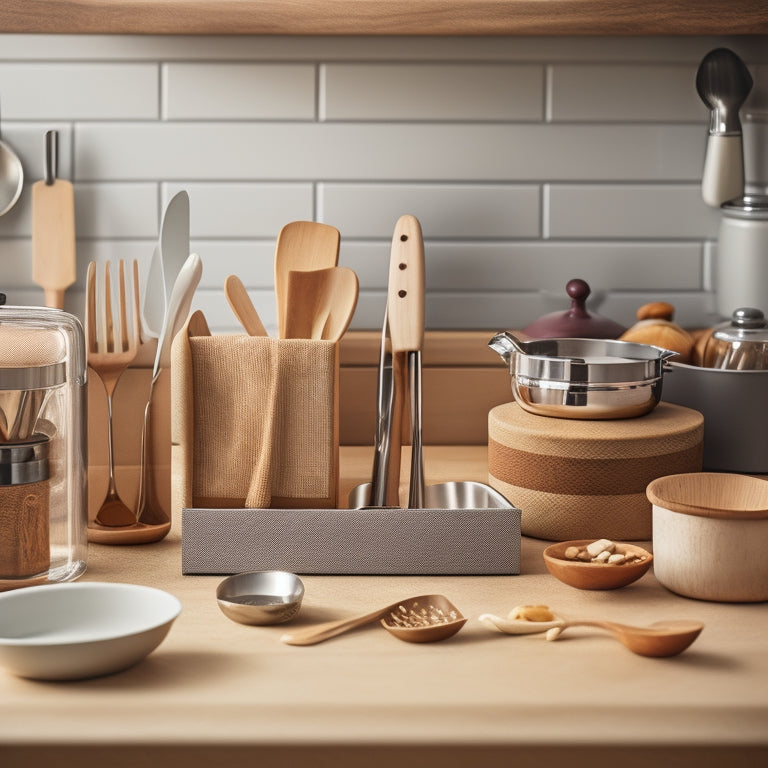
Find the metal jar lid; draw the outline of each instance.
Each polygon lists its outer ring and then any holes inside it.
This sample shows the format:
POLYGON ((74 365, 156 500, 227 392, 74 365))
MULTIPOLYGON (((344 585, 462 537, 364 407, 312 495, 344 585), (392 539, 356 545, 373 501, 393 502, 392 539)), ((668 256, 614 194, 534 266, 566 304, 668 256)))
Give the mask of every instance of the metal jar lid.
POLYGON ((23 367, 0 367, 0 390, 29 390, 46 389, 63 384, 66 380, 66 365, 64 361, 46 365, 23 367))
POLYGON ((726 216, 743 219, 751 219, 768 220, 768 195, 745 195, 745 196, 733 199, 722 204, 721 209, 726 216))
POLYGON ((27 484, 43 481, 49 479, 49 438, 44 435, 36 435, 33 439, 15 443, 0 443, 0 487, 27 484))
POLYGON ((705 349, 704 359, 706 367, 739 370, 764 370, 768 368, 768 322, 760 308, 743 307, 734 311, 731 321, 716 328, 705 349))

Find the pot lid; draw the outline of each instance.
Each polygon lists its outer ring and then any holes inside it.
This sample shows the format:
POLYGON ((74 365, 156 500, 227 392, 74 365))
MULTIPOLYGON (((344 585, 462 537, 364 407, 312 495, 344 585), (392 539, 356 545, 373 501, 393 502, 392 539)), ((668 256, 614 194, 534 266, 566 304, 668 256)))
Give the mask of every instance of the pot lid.
POLYGON ((730 342, 768 342, 768 321, 760 309, 747 307, 734 310, 731 321, 719 326, 713 333, 714 338, 730 342))
POLYGON ((532 338, 581 338, 614 339, 626 331, 625 327, 614 321, 595 313, 590 313, 586 308, 586 301, 591 292, 590 286, 582 279, 571 279, 566 286, 566 291, 571 298, 571 307, 567 311, 550 313, 541 317, 523 329, 523 333, 532 338))

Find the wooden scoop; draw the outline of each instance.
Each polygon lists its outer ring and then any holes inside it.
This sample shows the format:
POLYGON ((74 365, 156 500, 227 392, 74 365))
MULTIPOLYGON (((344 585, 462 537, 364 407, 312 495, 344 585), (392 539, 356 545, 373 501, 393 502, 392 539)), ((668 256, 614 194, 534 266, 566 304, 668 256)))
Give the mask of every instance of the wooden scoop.
POLYGON ((563 620, 547 631, 547 640, 555 640, 566 628, 582 626, 595 627, 606 630, 628 649, 639 655, 651 657, 667 657, 677 655, 689 647, 699 635, 704 626, 702 623, 688 620, 677 620, 657 622, 647 627, 639 627, 601 620, 563 620))
POLYGON ((409 642, 430 642, 444 639, 453 635, 466 623, 466 619, 448 599, 441 595, 424 595, 396 602, 383 608, 363 615, 322 624, 285 634, 281 638, 282 642, 292 645, 309 645, 318 643, 363 625, 379 620, 384 628, 399 639, 409 642))
POLYGON ((285 328, 285 338, 297 338, 338 341, 349 326, 357 304, 359 285, 356 273, 349 268, 336 266, 312 271, 288 271, 287 292, 288 311, 285 328))
POLYGON ((337 265, 340 245, 340 233, 336 228, 323 223, 308 221, 297 221, 286 224, 279 233, 276 245, 275 260, 275 282, 278 328, 279 338, 286 338, 285 330, 288 313, 288 273, 293 270, 317 270, 337 265))
POLYGON ((74 194, 71 182, 57 178, 57 157, 58 131, 46 131, 45 179, 34 183, 32 190, 32 230, 33 280, 44 289, 46 306, 63 310, 65 290, 76 281, 76 260, 74 194))

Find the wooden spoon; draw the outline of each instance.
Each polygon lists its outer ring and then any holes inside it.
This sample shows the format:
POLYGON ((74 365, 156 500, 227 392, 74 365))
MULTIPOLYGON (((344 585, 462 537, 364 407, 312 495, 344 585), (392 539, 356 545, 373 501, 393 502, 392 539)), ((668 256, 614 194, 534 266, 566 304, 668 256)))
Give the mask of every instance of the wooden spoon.
POLYGON ((359 285, 356 273, 348 268, 339 266, 309 271, 290 270, 288 274, 287 299, 289 310, 286 318, 285 338, 297 338, 338 341, 349 326, 357 304, 359 285))
POLYGON ((325 623, 282 635, 281 642, 292 645, 309 645, 318 643, 363 625, 380 620, 383 627, 397 638, 410 642, 427 642, 445 639, 456 633, 467 621, 454 605, 442 595, 423 595, 396 602, 375 611, 359 616, 325 623))
POLYGON ((337 265, 340 245, 340 233, 336 228, 323 223, 307 221, 297 221, 284 225, 277 238, 275 258, 275 283, 278 325, 278 336, 284 339, 288 309, 287 291, 288 283, 288 273, 293 270, 317 270, 337 265))
POLYGON ((242 281, 235 275, 230 275, 225 279, 224 288, 225 294, 231 308, 249 336, 264 336, 268 335, 259 315, 250 298, 242 281))
POLYGON ((637 627, 608 621, 594 620, 565 620, 548 630, 546 636, 547 640, 555 640, 566 628, 582 626, 596 627, 607 631, 631 651, 639 655, 651 657, 667 657, 677 655, 689 647, 699 635, 704 626, 702 623, 688 620, 677 620, 657 622, 647 627, 637 627))

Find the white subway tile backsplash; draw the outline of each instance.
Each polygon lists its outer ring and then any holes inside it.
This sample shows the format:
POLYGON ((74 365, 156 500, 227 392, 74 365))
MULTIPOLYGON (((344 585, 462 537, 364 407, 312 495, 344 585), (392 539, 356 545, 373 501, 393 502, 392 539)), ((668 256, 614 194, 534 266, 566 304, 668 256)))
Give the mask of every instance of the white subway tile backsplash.
POLYGON ((694 180, 700 176, 706 135, 699 126, 675 125, 566 125, 434 123, 391 124, 341 123, 120 123, 78 123, 75 157, 77 179, 85 181, 115 180, 277 180, 464 181, 538 182, 551 180, 654 181, 694 180), (132 147, 132 152, 116 151, 115 147, 132 147))
POLYGON ((42 63, 0 64, 0 93, 2 97, 2 119, 36 120, 153 119, 158 118, 158 67, 152 64, 137 63, 89 62, 85 63, 42 63))
POLYGON ((456 185, 320 184, 319 189, 319 211, 323 220, 337 227, 345 235, 351 237, 391 237, 395 224, 400 216, 408 212, 418 217, 425 237, 489 239, 493 238, 536 237, 540 236, 540 189, 536 186, 481 185, 477 184, 456 185))
POLYGON ((697 65, 627 65, 615 64, 611 66, 562 64, 552 67, 549 118, 555 121, 583 121, 587 122, 608 121, 631 122, 694 122, 704 127, 707 123, 707 109, 696 93, 695 84, 697 65))
POLYGON ((159 220, 157 206, 157 185, 152 183, 129 183, 125 184, 109 183, 78 183, 75 188, 76 231, 78 238, 156 238, 159 231, 159 220))
POLYGON ((183 189, 188 192, 190 200, 190 228, 192 238, 218 238, 275 237, 285 222, 296 220, 312 220, 314 216, 314 193, 311 183, 297 184, 276 183, 272 184, 246 183, 192 183, 164 185, 164 202, 183 189))
POLYGON ((7 304, 16 304, 11 289, 25 288, 29 286, 32 277, 31 244, 29 238, 19 239, 9 239, 0 239, 0 280, 0 292, 7 294, 7 304))
MULTIPOLYGON (((662 284, 666 290, 700 290, 706 287, 702 267, 702 247, 700 243, 663 241, 643 243, 617 241, 563 242, 447 242, 426 240, 425 244, 426 286, 430 292, 460 289, 470 291, 547 291, 563 300, 567 281, 575 276, 586 280, 595 290, 628 291, 649 291, 662 284)), ((390 241, 342 241, 340 261, 356 271, 362 289, 384 290, 387 283, 390 241)))
POLYGON ((202 257, 203 271, 200 284, 202 289, 222 290, 226 277, 231 274, 237 275, 249 290, 274 290, 274 264, 275 240, 251 241, 209 240, 193 239, 190 243, 191 252, 196 252, 202 257))
POLYGON ((700 188, 694 185, 653 185, 641 186, 619 185, 552 185, 547 191, 549 202, 549 230, 551 238, 686 238, 691 239, 716 237, 719 223, 719 213, 702 202, 700 188))
POLYGON ((173 63, 166 65, 164 74, 165 82, 163 111, 165 119, 264 120, 312 120, 315 116, 315 67, 310 64, 224 63, 173 63))
POLYGON ((515 120, 528 121, 541 120, 543 113, 543 67, 532 65, 466 64, 358 64, 325 64, 321 70, 320 117, 328 121, 343 120, 451 120, 472 121, 515 120))
POLYGON ((190 192, 192 248, 203 257, 203 276, 193 306, 203 309, 214 332, 241 332, 221 289, 228 273, 241 276, 267 327, 274 329, 274 247, 280 228, 290 220, 317 219, 338 226, 342 235, 340 261, 358 272, 362 289, 352 328, 381 328, 392 231, 398 216, 412 212, 423 224, 427 265, 426 319, 428 328, 495 328, 524 326, 543 313, 567 308, 566 281, 579 276, 591 284, 590 308, 629 325, 641 304, 661 299, 674 303, 680 323, 704 326, 713 316, 712 276, 720 216, 701 202, 699 189, 708 122, 692 80, 704 53, 724 44, 745 58, 756 84, 743 112, 747 181, 754 192, 768 189, 765 106, 768 102, 768 48, 765 37, 335 37, 1 35, 0 94, 3 138, 20 154, 27 180, 18 206, 0 218, 0 286, 15 303, 42 303, 42 291, 31 282, 31 184, 43 176, 44 133, 53 127, 60 131, 59 175, 75 181, 78 237, 78 283, 67 292, 67 309, 81 313, 86 262, 137 258, 143 279, 157 238, 164 203, 180 188, 190 192))

